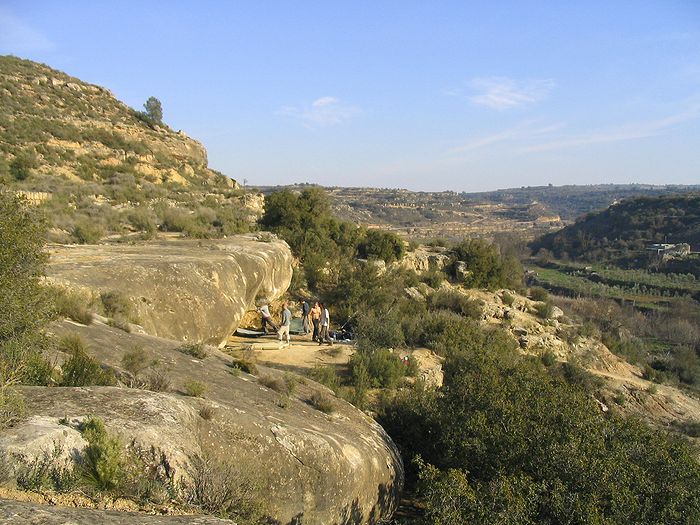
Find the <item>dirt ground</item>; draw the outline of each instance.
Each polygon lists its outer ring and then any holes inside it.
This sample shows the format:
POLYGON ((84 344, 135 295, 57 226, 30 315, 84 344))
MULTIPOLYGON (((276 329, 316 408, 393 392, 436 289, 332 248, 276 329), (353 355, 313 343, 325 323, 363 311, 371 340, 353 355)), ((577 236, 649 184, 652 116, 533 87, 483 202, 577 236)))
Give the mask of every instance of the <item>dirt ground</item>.
POLYGON ((311 335, 291 335, 289 347, 280 348, 280 344, 276 334, 271 334, 263 336, 251 338, 234 335, 230 337, 226 345, 226 351, 233 353, 250 351, 254 353, 257 362, 264 365, 307 375, 309 371, 318 366, 326 366, 345 367, 354 351, 354 346, 352 342, 336 342, 331 346, 326 344, 321 345, 311 340, 311 335))

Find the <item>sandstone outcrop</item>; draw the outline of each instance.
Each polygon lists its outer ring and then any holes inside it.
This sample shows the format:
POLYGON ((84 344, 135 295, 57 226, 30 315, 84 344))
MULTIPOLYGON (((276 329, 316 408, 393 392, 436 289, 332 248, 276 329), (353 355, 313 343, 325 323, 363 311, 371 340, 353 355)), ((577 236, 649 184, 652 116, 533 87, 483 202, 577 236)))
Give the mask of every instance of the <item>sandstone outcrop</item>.
POLYGON ((292 255, 286 243, 275 238, 259 241, 255 235, 241 235, 214 241, 201 241, 177 239, 130 245, 122 244, 66 246, 51 246, 47 274, 51 281, 63 286, 88 290, 97 295, 101 292, 117 291, 128 298, 141 326, 149 334, 176 340, 223 345, 230 334, 235 330, 246 311, 255 306, 256 300, 268 302, 278 297, 287 290, 292 276, 292 255))
MULTIPOLYGON (((256 484, 270 516, 280 523, 329 524, 352 524, 377 523, 389 516, 396 507, 403 478, 403 468, 399 454, 390 438, 374 420, 313 381, 304 380, 286 397, 267 386, 269 378, 283 379, 282 372, 259 366, 258 377, 242 372, 232 373, 232 358, 210 346, 207 357, 198 359, 177 350, 177 342, 140 334, 126 333, 100 323, 84 326, 65 321, 53 326, 55 333, 77 332, 89 343, 89 352, 124 378, 128 374, 121 369, 122 356, 135 346, 139 346, 166 371, 171 382, 168 391, 158 393, 132 388, 106 387, 62 388, 54 387, 21 387, 30 417, 10 431, 0 432, 0 452, 14 458, 14 469, 30 460, 27 447, 23 458, 8 453, 30 440, 36 441, 44 431, 53 437, 60 420, 67 435, 74 432, 79 421, 91 414, 103 419, 109 432, 118 435, 123 443, 141 450, 152 450, 172 477, 186 480, 191 473, 193 456, 208 454, 234 466, 229 475, 256 484), (328 414, 316 409, 310 400, 315 392, 324 392, 332 399, 333 411, 328 414), (202 398, 184 396, 185 382, 197 379, 206 386, 202 398), (203 406, 211 407, 214 417, 206 418, 200 415, 203 406)), ((72 518, 74 523, 90 523, 88 518, 72 518)))
POLYGON ((440 247, 430 247, 420 246, 413 251, 406 253, 400 263, 404 267, 408 269, 413 270, 419 273, 424 273, 433 270, 442 270, 449 262, 450 257, 446 254, 447 249, 440 247))

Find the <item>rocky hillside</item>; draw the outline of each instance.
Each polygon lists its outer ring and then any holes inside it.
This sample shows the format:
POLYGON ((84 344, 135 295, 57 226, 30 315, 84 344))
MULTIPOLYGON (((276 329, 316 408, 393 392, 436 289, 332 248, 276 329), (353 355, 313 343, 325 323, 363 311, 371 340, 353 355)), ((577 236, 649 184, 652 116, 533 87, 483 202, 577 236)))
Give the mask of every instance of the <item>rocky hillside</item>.
POLYGON ((652 243, 685 243, 697 250, 700 239, 700 193, 689 193, 688 194, 630 199, 617 203, 602 211, 586 215, 573 224, 559 231, 545 235, 532 244, 534 250, 548 250, 558 257, 570 257, 577 260, 614 262, 632 266, 644 266, 654 253, 646 249, 652 243))
POLYGON ((131 175, 137 180, 157 184, 171 182, 183 185, 226 185, 233 187, 236 183, 207 167, 207 153, 204 147, 181 131, 175 132, 165 125, 151 122, 142 114, 120 102, 105 88, 87 83, 44 65, 10 56, 2 56, 0 60, 0 151, 3 157, 0 166, 0 177, 7 179, 43 179, 54 176, 85 183, 107 181, 116 176, 131 175))

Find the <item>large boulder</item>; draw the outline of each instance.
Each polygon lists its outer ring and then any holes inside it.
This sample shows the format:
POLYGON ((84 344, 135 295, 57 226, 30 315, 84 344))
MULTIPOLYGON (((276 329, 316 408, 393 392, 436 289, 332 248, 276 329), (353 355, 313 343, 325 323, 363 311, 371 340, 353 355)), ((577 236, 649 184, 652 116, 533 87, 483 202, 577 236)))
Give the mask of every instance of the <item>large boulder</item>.
POLYGON ((161 370, 167 371, 170 387, 159 393, 133 388, 105 387, 62 388, 56 387, 21 387, 29 418, 12 429, 0 433, 0 454, 10 458, 12 471, 32 461, 30 450, 37 456, 42 453, 40 446, 24 447, 28 443, 50 443, 61 423, 73 447, 80 447, 78 436, 72 436, 80 421, 91 415, 101 418, 109 432, 119 436, 121 441, 139 451, 150 451, 161 467, 180 483, 192 478, 195 457, 211 457, 231 470, 230 475, 256 486, 270 516, 281 523, 328 524, 377 523, 393 514, 403 481, 403 467, 397 449, 387 434, 373 419, 313 381, 301 380, 288 396, 276 390, 276 385, 284 384, 285 375, 280 371, 258 366, 257 376, 232 369, 232 358, 211 346, 206 357, 197 358, 177 350, 179 343, 146 335, 124 332, 100 323, 84 326, 63 322, 52 327, 59 336, 68 331, 79 333, 88 344, 89 352, 112 369, 126 382, 127 372, 121 369, 123 355, 137 347, 144 349, 150 362, 157 360, 161 370), (205 387, 203 398, 185 396, 187 381, 200 381, 205 387), (318 410, 312 398, 322 392, 330 398, 333 410, 329 413, 318 410), (19 449, 25 450, 21 456, 12 453, 19 449))
POLYGON ((203 241, 183 239, 163 240, 146 244, 123 244, 51 246, 47 274, 51 281, 71 288, 86 288, 94 293, 117 291, 128 298, 140 324, 148 334, 182 341, 201 342, 223 345, 228 337, 238 326, 245 312, 254 306, 256 299, 270 301, 282 295, 290 284, 292 273, 292 255, 286 243, 271 236, 239 235, 222 240, 203 241))

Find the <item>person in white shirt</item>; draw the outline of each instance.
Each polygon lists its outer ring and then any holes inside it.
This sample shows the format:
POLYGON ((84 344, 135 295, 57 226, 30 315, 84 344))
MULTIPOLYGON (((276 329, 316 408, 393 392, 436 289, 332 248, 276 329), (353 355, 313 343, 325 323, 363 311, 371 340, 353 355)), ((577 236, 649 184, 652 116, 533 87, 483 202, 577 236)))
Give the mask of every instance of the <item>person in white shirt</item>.
POLYGON ((324 303, 320 303, 321 312, 320 325, 319 345, 321 345, 325 342, 332 346, 333 343, 329 334, 330 321, 330 317, 329 312, 324 303))
POLYGON ((264 304, 257 309, 261 315, 261 324, 262 326, 261 330, 267 335, 267 325, 269 324, 274 330, 276 332, 280 329, 274 322, 270 313, 268 304, 264 304))

